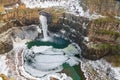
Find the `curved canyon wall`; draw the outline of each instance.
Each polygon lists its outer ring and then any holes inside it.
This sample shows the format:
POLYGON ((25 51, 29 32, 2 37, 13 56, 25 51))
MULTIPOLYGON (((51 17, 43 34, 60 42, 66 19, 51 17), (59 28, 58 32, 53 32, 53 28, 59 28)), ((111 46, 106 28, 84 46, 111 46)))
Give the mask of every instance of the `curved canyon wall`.
POLYGON ((119 31, 120 25, 120 20, 119 20, 115 18, 103 18, 92 20, 90 20, 86 18, 78 16, 75 16, 71 14, 65 13, 61 19, 60 17, 60 21, 59 19, 57 26, 53 27, 49 27, 51 28, 49 30, 53 31, 57 31, 56 30, 60 32, 60 34, 64 35, 66 37, 76 43, 81 47, 82 51, 82 55, 87 58, 90 59, 94 60, 99 59, 102 57, 106 56, 105 55, 118 53, 120 49, 119 50, 120 35, 119 31), (89 40, 89 41, 87 40, 88 38, 89 40), (57 30, 58 29, 60 30, 57 30))

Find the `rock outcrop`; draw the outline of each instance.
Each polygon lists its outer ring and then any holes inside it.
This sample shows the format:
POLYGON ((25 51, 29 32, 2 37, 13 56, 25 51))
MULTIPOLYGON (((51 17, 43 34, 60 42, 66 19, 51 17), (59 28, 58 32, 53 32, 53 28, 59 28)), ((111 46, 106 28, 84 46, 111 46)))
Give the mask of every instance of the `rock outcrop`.
POLYGON ((8 31, 1 34, 0 35, 0 54, 3 54, 9 52, 13 47, 12 42, 10 37, 11 31, 12 33, 11 29, 9 30, 8 31))
POLYGON ((60 18, 57 24, 52 27, 49 27, 49 30, 53 32, 59 32, 60 36, 61 34, 63 38, 64 37, 78 44, 81 48, 84 53, 83 49, 84 50, 85 49, 85 45, 84 42, 86 41, 85 38, 86 36, 87 38, 88 30, 87 26, 89 22, 89 19, 87 18, 82 17, 78 16, 74 16, 73 14, 65 13, 64 13, 62 18, 60 18))
POLYGON ((89 26, 88 31, 89 31, 88 36, 90 40, 90 42, 88 46, 87 44, 88 50, 85 50, 85 53, 82 55, 88 58, 94 57, 92 58, 97 59, 109 54, 119 54, 120 47, 118 46, 120 46, 119 41, 120 43, 120 21, 114 18, 99 18, 101 19, 93 20, 91 21, 88 26, 89 26), (89 50, 90 48, 90 52, 89 50))
POLYGON ((4 42, 0 42, 0 54, 2 54, 8 52, 13 48, 12 44, 8 43, 10 42, 5 41, 4 42))
POLYGON ((39 15, 42 15, 46 17, 47 19, 47 23, 49 26, 52 22, 52 15, 46 12, 42 11, 41 12, 40 10, 39 15))
POLYGON ((103 15, 107 15, 116 16, 120 16, 120 1, 118 0, 82 0, 82 3, 79 3, 83 6, 84 10, 88 10, 89 8, 91 15, 93 13, 97 13, 103 15))
POLYGON ((39 32, 38 34, 37 27, 37 25, 32 25, 28 26, 25 26, 11 30, 14 32, 12 32, 12 36, 15 38, 18 37, 22 39, 24 39, 35 40, 38 36, 39 32))
POLYGON ((111 43, 115 44, 116 42, 116 44, 120 42, 120 20, 113 18, 99 18, 101 19, 92 20, 89 25, 89 34, 88 35, 91 39, 91 40, 95 41, 93 40, 98 39, 100 41, 106 41, 106 43, 111 43))
POLYGON ((0 35, 0 54, 2 54, 8 52, 13 49, 13 45, 11 37, 14 39, 15 38, 19 37, 21 39, 35 40, 39 35, 41 33, 38 33, 37 28, 37 26, 35 25, 30 25, 30 26, 16 27, 11 28, 9 29, 5 32, 1 34, 0 35))
POLYGON ((110 54, 119 53, 120 47, 119 49, 120 35, 119 31, 120 29, 120 21, 114 18, 102 18, 94 20, 89 21, 89 19, 83 17, 77 16, 75 16, 71 14, 66 13, 62 16, 64 17, 62 19, 61 17, 58 23, 55 27, 49 27, 49 30, 54 31, 52 32, 58 31, 59 31, 59 32, 62 36, 66 37, 70 40, 71 40, 76 43, 81 47, 82 51, 82 56, 86 57, 86 58, 94 60, 99 59, 105 56, 106 55, 110 54), (89 42, 88 40, 89 38, 89 42))

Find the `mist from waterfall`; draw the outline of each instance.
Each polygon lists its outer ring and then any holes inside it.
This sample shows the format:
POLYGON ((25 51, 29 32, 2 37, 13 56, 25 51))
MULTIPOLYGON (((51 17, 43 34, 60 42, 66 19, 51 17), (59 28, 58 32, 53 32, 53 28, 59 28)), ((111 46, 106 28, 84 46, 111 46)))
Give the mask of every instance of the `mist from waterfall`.
POLYGON ((43 40, 46 41, 47 41, 48 37, 47 33, 48 29, 47 20, 46 16, 40 15, 39 18, 40 22, 42 26, 43 36, 43 40))

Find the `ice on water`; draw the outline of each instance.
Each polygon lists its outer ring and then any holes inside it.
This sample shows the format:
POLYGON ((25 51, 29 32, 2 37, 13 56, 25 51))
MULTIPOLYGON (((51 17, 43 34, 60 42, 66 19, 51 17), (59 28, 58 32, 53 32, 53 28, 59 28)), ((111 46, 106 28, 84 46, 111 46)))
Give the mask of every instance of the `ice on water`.
MULTIPOLYGON (((32 75, 33 76, 38 77, 42 77, 46 75, 51 74, 62 71, 63 67, 62 65, 65 63, 67 63, 71 66, 75 66, 74 65, 79 63, 79 60, 75 58, 75 55, 80 53, 79 49, 77 48, 79 47, 74 44, 69 44, 71 45, 67 45, 69 46, 63 49, 58 49, 54 48, 51 46, 31 46, 33 47, 29 49, 25 49, 23 52, 24 66, 25 71, 32 75)), ((46 28, 48 28, 47 21, 47 17, 43 15, 40 15, 39 20, 40 18, 40 23, 42 24, 43 38, 44 41, 48 41, 48 37, 49 38, 47 34, 48 29, 46 28)), ((38 30, 39 31, 40 33, 40 30, 38 30)), ((65 80, 67 79, 62 79, 65 80)), ((37 28, 39 29, 39 27, 37 28)), ((61 78, 60 80, 62 80, 61 78)), ((70 80, 69 78, 68 80, 70 80)))
POLYGON ((41 73, 41 72, 43 73, 38 75, 37 73, 36 76, 42 77, 41 76, 49 74, 47 73, 59 72, 63 69, 62 64, 67 63, 72 66, 74 66, 74 65, 79 63, 79 60, 75 59, 74 55, 77 54, 79 54, 79 52, 75 47, 75 45, 71 44, 66 48, 62 49, 56 49, 50 46, 34 46, 30 49, 27 49, 27 51, 24 51, 25 64, 24 66, 26 70, 30 73, 35 76, 35 75, 35 74, 30 71, 32 71, 41 73), (28 60, 30 60, 30 64, 29 62, 28 60))

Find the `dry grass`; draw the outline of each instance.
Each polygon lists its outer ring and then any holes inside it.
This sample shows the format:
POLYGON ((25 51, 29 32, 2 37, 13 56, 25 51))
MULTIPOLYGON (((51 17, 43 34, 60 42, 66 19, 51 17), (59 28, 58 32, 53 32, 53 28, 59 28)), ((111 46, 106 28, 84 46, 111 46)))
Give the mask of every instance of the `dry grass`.
POLYGON ((116 67, 120 67, 120 54, 115 54, 113 55, 109 55, 104 58, 114 66, 116 67))
POLYGON ((0 12, 4 12, 4 8, 3 5, 0 5, 0 12))
POLYGON ((0 74, 0 77, 4 80, 9 80, 7 76, 3 74, 0 74))
POLYGON ((116 2, 115 2, 116 0, 85 0, 86 5, 89 7, 91 13, 96 12, 102 14, 102 15, 107 15, 108 17, 109 15, 116 15, 117 14, 117 12, 114 12, 117 11, 118 9, 115 8, 116 5, 116 2), (111 9, 113 9, 111 12, 111 9), (113 8, 114 7, 114 9, 113 8), (116 10, 115 10, 116 9, 116 10), (113 11, 114 10, 114 11, 113 11))
POLYGON ((5 5, 17 2, 19 0, 0 0, 0 5, 5 5))
POLYGON ((105 18, 101 18, 93 20, 95 24, 96 23, 120 23, 120 20, 115 18, 113 17, 115 16, 109 16, 105 18))
POLYGON ((0 74, 0 77, 4 80, 17 80, 14 78, 9 78, 5 75, 4 74, 0 74))
POLYGON ((42 10, 43 11, 45 11, 49 13, 53 16, 53 22, 57 22, 60 16, 62 16, 63 12, 64 14, 64 9, 59 8, 61 9, 53 8, 39 9, 38 8, 32 9, 20 7, 21 8, 10 10, 12 11, 8 11, 7 14, 4 15, 0 15, 0 19, 4 21, 9 21, 13 19, 18 19, 19 21, 23 21, 28 20, 29 21, 35 19, 38 21, 39 20, 39 16, 38 12, 42 10))
POLYGON ((60 8, 53 8, 39 9, 38 8, 32 9, 26 8, 23 6, 16 9, 15 7, 13 10, 9 11, 6 12, 8 13, 1 15, 0 16, 0 21, 1 21, 8 24, 4 25, 6 26, 0 27, 0 33, 1 33, 7 30, 12 27, 22 26, 27 25, 35 24, 39 24, 39 11, 43 11, 47 12, 51 14, 53 18, 53 23, 57 23, 59 19, 59 16, 60 18, 63 14, 64 13, 64 9, 60 8), (9 22, 12 20, 13 21, 17 20, 19 22, 9 22))
POLYGON ((42 10, 51 14, 53 18, 53 23, 56 23, 59 19, 59 17, 63 16, 64 10, 63 8, 59 8, 51 7, 53 8, 47 8, 42 10))

